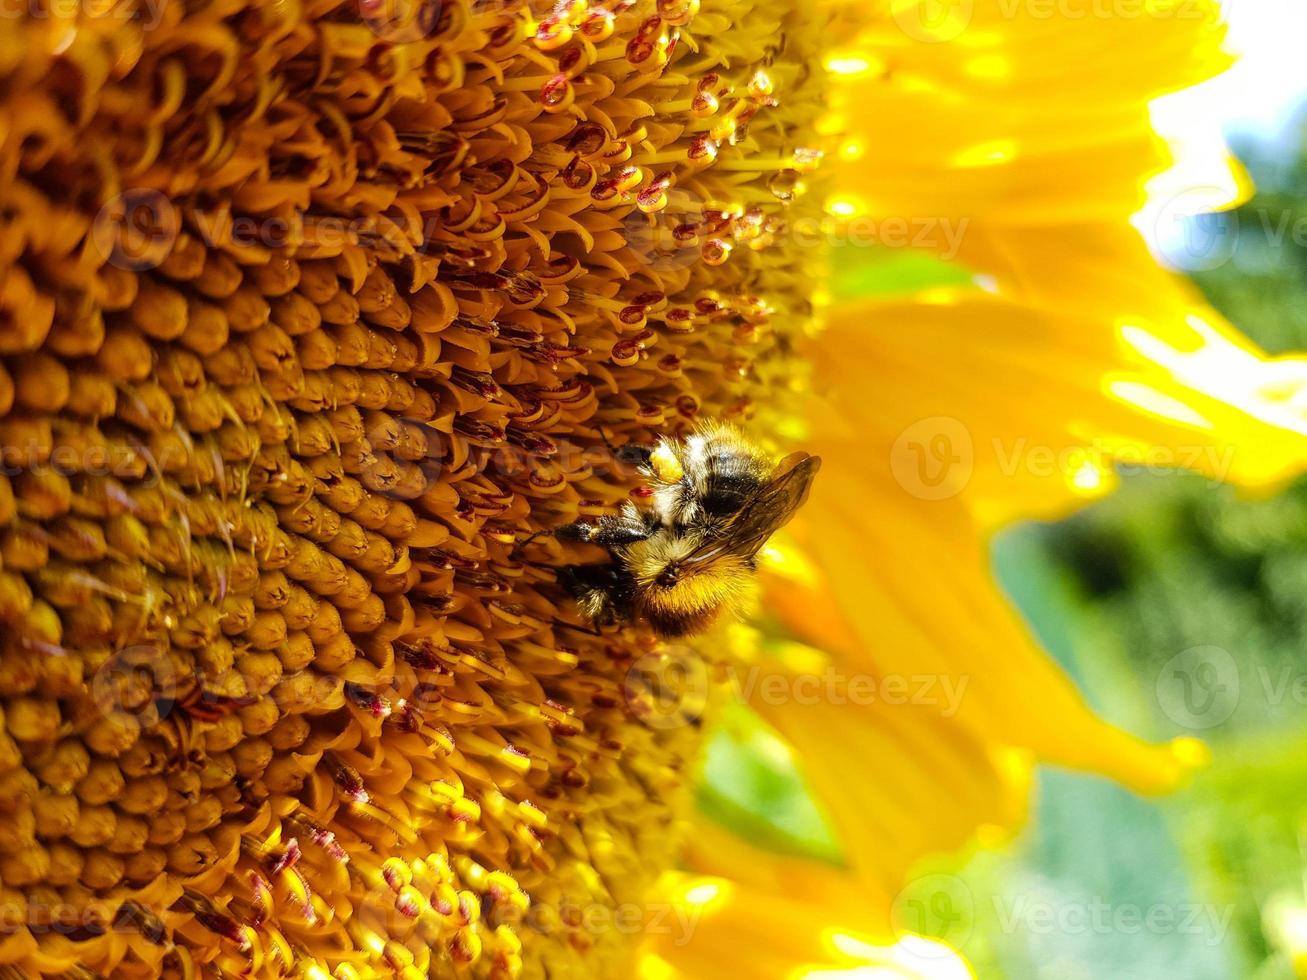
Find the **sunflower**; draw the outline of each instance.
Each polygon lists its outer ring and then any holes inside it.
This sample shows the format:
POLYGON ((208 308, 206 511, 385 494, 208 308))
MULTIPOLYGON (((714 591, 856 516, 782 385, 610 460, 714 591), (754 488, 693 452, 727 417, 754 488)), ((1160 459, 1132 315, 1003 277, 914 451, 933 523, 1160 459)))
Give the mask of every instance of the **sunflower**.
POLYGON ((609 510, 637 489, 606 448, 715 420, 746 419, 769 384, 789 384, 785 355, 812 316, 803 257, 772 246, 788 216, 821 209, 800 192, 821 151, 810 139, 825 96, 815 62, 820 24, 787 7, 685 3, 531 6, 459 1, 413 6, 349 2, 35 8, 0 34, 3 89, 4 302, 0 487, 3 738, 0 962, 27 975, 609 976, 631 957, 638 907, 656 874, 674 863, 700 729, 644 724, 653 702, 627 675, 663 656, 640 630, 596 636, 555 582, 560 547, 529 534, 609 510))
POLYGON ((726 963, 776 977, 804 964, 966 967, 945 946, 896 934, 889 911, 918 857, 1017 826, 1035 758, 1104 772, 1144 790, 1168 789, 1201 754, 1191 741, 1152 748, 1095 720, 991 590, 983 535, 1020 512, 1049 513, 1107 485, 1111 460, 1148 447, 1241 447, 1226 475, 1265 487, 1291 472, 1301 451, 1294 367, 1269 364, 1157 269, 1125 226, 1143 175, 1164 163, 1144 99, 1211 71, 1220 37, 1207 4, 1152 5, 1140 17, 1049 21, 985 3, 922 19, 911 2, 835 7, 710 0, 560 4, 543 10, 521 0, 121 3, 29 6, 0 32, 0 449, 0 911, 0 967, 14 975, 412 977, 707 975, 726 963), (788 658, 763 658, 730 627, 694 652, 666 648, 640 628, 597 633, 578 619, 554 572, 577 553, 536 534, 643 494, 611 449, 723 419, 749 429, 771 450, 800 435, 829 460, 803 527, 778 551, 767 603, 805 645, 788 658), (695 821, 691 789, 724 674, 743 662, 790 686, 807 658, 840 667, 823 700, 773 699, 757 707, 803 761, 841 837, 839 866, 779 857, 695 821), (990 288, 831 309, 824 332, 826 241, 865 215, 960 217, 973 223, 956 256, 990 288), (967 678, 973 687, 954 712, 862 706, 849 688, 857 672, 967 678), (986 445, 1016 430, 1077 464, 1013 477, 986 445), (659 678, 686 656, 704 668, 703 704, 668 706, 659 678), (965 481, 915 478, 905 460, 942 446, 950 468, 966 437, 965 481), (1105 51, 1130 60, 1085 101, 1085 67, 1105 51), (663 875, 683 860, 707 877, 663 875), (656 919, 680 915, 679 942, 656 919))

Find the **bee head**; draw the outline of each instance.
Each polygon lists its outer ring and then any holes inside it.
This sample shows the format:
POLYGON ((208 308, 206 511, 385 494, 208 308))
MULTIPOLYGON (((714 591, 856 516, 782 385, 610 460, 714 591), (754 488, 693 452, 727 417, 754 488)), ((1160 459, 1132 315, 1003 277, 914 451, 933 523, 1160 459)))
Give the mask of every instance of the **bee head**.
POLYGON ((664 588, 670 588, 675 586, 681 580, 681 569, 679 565, 673 562, 666 565, 658 574, 654 580, 655 584, 664 588))

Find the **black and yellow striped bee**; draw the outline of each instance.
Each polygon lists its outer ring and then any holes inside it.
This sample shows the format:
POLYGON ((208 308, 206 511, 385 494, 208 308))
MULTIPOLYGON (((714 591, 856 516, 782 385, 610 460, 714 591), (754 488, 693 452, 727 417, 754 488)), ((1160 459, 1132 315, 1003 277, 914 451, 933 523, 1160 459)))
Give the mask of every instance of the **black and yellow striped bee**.
POLYGON ((702 631, 722 610, 735 607, 746 591, 756 566, 756 556, 772 534, 788 521, 805 500, 821 459, 800 451, 776 462, 732 428, 714 425, 681 439, 662 439, 653 447, 622 446, 618 456, 635 463, 652 486, 651 506, 645 510, 628 501, 616 515, 602 517, 595 523, 574 522, 553 531, 560 539, 598 544, 609 551, 611 562, 564 566, 558 574, 588 618, 597 625, 646 623, 662 638, 682 637, 702 631))

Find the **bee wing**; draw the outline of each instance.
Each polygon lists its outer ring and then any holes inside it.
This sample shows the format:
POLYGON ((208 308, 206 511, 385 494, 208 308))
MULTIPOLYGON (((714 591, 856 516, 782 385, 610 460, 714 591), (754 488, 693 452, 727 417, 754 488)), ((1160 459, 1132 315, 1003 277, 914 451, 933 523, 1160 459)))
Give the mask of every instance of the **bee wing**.
POLYGON ((797 451, 782 460, 769 481, 722 531, 682 560, 682 565, 706 562, 726 554, 752 558, 776 531, 786 524, 807 498, 814 477, 820 466, 821 458, 797 451))

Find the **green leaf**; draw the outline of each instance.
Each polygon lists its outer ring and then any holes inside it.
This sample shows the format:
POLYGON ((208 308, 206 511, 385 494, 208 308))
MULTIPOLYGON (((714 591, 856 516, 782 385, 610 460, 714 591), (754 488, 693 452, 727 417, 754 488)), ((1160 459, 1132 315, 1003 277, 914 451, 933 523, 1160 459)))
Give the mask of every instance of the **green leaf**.
POLYGON ((907 294, 930 288, 974 286, 972 274, 964 267, 919 250, 892 249, 881 246, 863 247, 846 245, 835 248, 833 254, 833 292, 836 299, 853 299, 884 295, 907 294))
POLYGON ((702 813, 758 846, 783 853, 839 864, 841 859, 838 843, 798 770, 789 749, 755 713, 741 705, 731 705, 727 713, 727 721, 710 740, 698 793, 698 806, 702 813))

